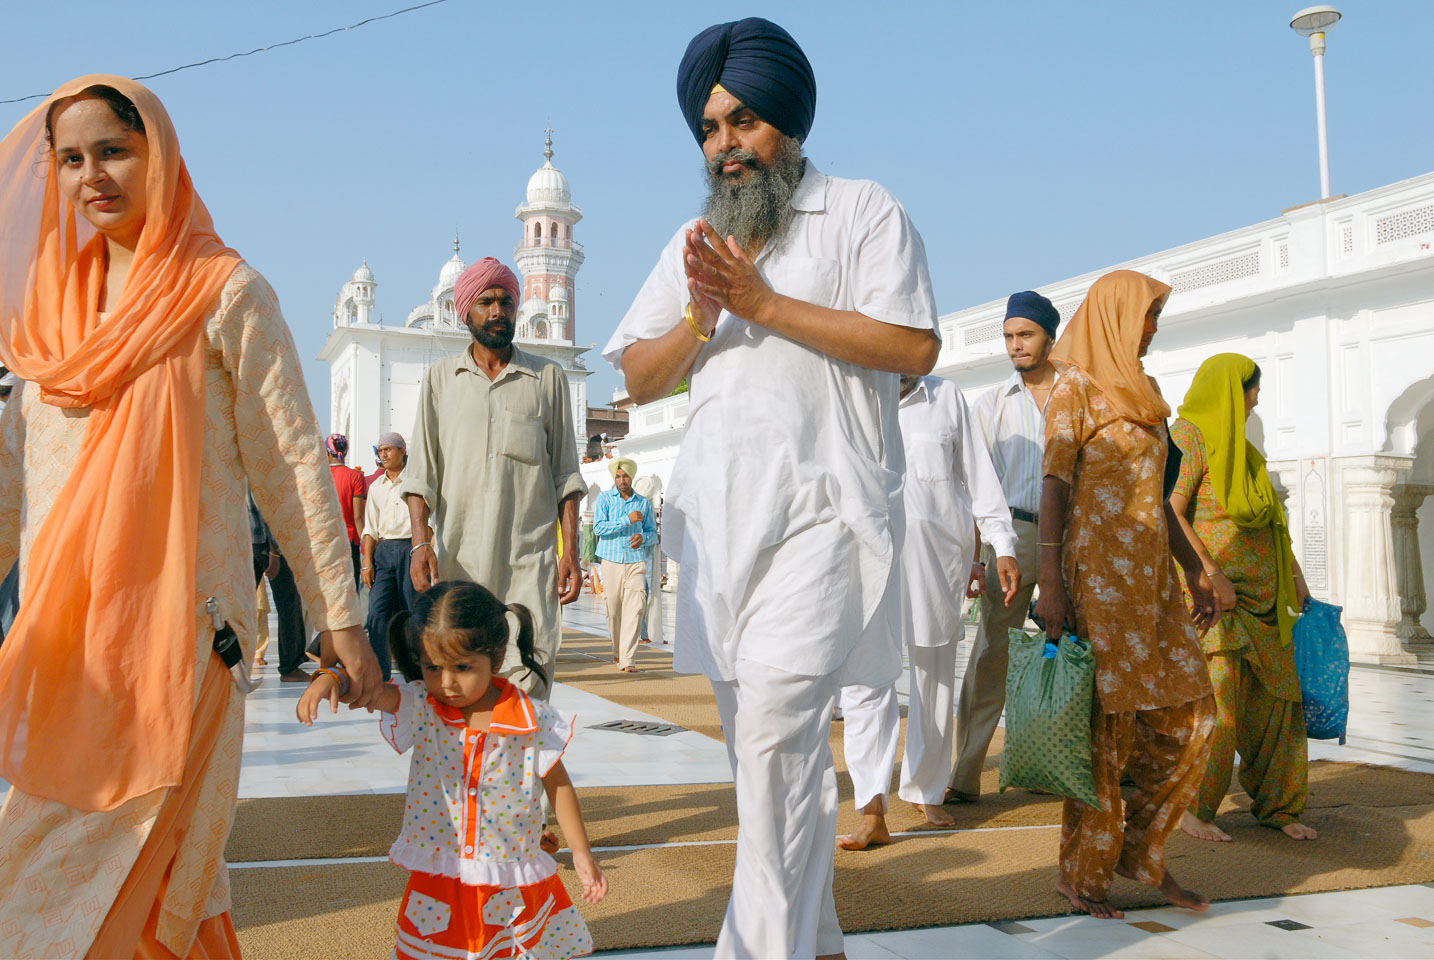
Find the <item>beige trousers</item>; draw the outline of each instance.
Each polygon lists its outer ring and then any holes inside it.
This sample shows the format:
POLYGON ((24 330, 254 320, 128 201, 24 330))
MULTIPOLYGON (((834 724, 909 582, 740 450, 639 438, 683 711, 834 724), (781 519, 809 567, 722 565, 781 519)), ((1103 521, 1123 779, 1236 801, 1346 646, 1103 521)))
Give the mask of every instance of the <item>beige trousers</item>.
POLYGON ((1020 585, 1009 606, 1005 604, 997 578, 994 552, 989 545, 985 547, 982 559, 987 563, 987 591, 980 601, 980 622, 963 680, 957 711, 956 732, 956 759, 950 782, 951 789, 970 796, 979 795, 981 773, 989 746, 1005 704, 1008 657, 1008 630, 1023 628, 1038 576, 1037 525, 1013 518, 1012 523, 1017 535, 1016 558, 1021 574, 1020 585))
POLYGON ((645 613, 647 598, 646 571, 644 561, 625 564, 603 559, 601 575, 604 586, 605 607, 615 659, 620 667, 632 667, 638 643, 641 620, 645 613))

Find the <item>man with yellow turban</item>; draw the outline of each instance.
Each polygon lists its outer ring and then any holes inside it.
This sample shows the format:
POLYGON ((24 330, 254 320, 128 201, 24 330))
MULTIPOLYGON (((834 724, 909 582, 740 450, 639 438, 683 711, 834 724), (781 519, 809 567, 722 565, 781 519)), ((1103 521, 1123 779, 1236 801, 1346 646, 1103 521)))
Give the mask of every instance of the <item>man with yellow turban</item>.
POLYGON ((881 686, 900 674, 898 562, 904 526, 900 495, 904 462, 897 419, 898 374, 926 375, 939 353, 935 307, 921 238, 897 201, 877 183, 827 177, 803 157, 802 145, 813 119, 816 96, 812 67, 792 36, 771 21, 751 18, 710 27, 693 39, 679 68, 677 91, 685 121, 703 153, 708 185, 703 217, 677 229, 603 354, 625 374, 628 391, 638 404, 660 399, 688 377, 691 402, 687 426, 664 502, 664 551, 680 565, 674 650, 675 670, 704 673, 712 683, 734 772, 739 823, 733 890, 716 950, 718 957, 808 957, 841 953, 842 939, 831 891, 838 792, 828 735, 838 690, 847 682, 881 686))

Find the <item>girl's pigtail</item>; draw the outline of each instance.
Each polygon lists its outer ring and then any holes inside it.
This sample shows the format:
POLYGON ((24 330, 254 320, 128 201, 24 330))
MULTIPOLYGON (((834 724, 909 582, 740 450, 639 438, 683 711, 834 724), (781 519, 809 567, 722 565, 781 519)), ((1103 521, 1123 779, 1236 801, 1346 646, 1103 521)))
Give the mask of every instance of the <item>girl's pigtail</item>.
POLYGON ((507 605, 507 610, 513 614, 518 621, 519 627, 516 642, 521 661, 524 667, 541 678, 545 687, 549 686, 550 679, 535 655, 534 644, 535 633, 533 617, 528 608, 521 604, 515 603, 507 605))

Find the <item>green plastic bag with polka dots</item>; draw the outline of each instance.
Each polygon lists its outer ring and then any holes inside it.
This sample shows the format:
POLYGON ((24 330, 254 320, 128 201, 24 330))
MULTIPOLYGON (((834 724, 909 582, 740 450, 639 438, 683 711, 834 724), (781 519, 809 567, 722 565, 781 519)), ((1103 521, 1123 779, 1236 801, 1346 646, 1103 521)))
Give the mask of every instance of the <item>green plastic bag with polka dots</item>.
POLYGON ((1057 642, 1048 641, 1044 634, 1031 634, 1012 628, 1009 633, 1005 737, 999 772, 999 788, 1018 787, 1069 797, 1097 808, 1099 804, 1092 775, 1090 726, 1096 662, 1088 642, 1067 634, 1057 642))

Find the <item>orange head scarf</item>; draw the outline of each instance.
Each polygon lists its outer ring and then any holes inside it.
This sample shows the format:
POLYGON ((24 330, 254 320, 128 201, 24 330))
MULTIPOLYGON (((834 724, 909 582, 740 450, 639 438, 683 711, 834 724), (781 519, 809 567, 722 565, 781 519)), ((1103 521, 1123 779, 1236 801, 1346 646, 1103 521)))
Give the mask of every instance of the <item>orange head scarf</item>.
POLYGON ((20 790, 85 810, 109 810, 136 796, 181 782, 194 704, 195 644, 205 618, 195 582, 204 415, 203 319, 241 259, 217 237, 206 209, 192 186, 169 115, 151 90, 121 77, 91 74, 64 85, 17 125, 0 145, 0 219, 7 237, 0 255, 0 361, 38 389, 43 403, 90 408, 79 456, 32 543, 19 612, 0 654, 0 773, 20 790), (106 318, 97 316, 106 268, 105 242, 61 193, 44 123, 53 105, 94 85, 111 86, 133 101, 143 121, 148 147, 146 218, 124 291, 106 318))
POLYGON ((1078 367, 1093 381, 1121 416, 1138 423, 1150 425, 1162 422, 1170 416, 1170 408, 1160 395, 1153 380, 1144 370, 1139 355, 1145 317, 1153 303, 1168 296, 1172 287, 1136 271, 1118 270, 1100 277, 1091 287, 1085 299, 1052 350, 1049 358, 1078 367))

